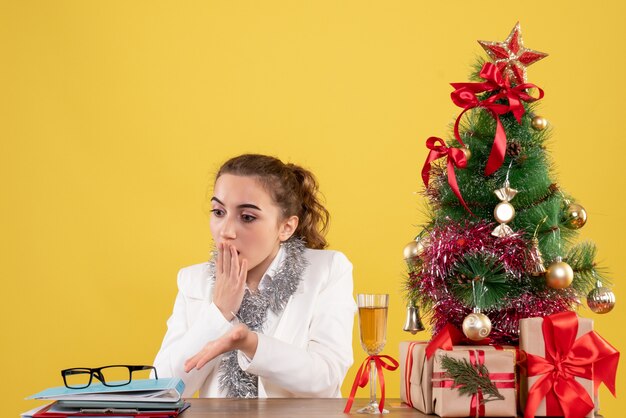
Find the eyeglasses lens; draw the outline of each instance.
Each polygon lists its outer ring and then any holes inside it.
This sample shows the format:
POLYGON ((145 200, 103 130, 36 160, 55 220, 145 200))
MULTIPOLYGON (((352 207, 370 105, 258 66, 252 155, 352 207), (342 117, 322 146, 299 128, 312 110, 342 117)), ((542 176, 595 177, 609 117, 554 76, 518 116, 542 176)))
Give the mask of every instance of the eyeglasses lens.
POLYGON ((70 388, 77 389, 87 387, 90 383, 91 373, 90 369, 82 369, 76 368, 64 372, 64 377, 66 385, 70 388))
POLYGON ((131 380, 131 374, 129 368, 125 366, 110 366, 106 367, 103 367, 100 371, 102 377, 104 381, 107 386, 120 386, 128 384, 131 380))

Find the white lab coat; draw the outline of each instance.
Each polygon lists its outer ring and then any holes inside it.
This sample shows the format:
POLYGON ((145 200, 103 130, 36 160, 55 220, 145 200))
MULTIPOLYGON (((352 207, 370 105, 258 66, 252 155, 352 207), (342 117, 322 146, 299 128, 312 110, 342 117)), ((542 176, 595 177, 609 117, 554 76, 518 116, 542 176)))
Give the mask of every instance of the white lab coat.
MULTIPOLYGON (((258 345, 256 353, 250 362, 240 351, 238 358, 240 366, 248 372, 259 376, 259 397, 341 397, 340 388, 347 371, 353 362, 352 341, 352 330, 356 306, 353 297, 352 265, 342 253, 334 251, 305 249, 304 256, 309 262, 299 287, 291 297, 280 315, 268 314, 263 333, 258 332, 258 345)), ((181 269, 178 275, 178 292, 172 314, 167 323, 168 329, 154 363, 160 377, 181 377, 185 383, 184 397, 189 397, 199 390, 199 397, 222 397, 226 395, 219 388, 218 379, 221 356, 208 363, 201 369, 185 373, 183 367, 185 360, 193 356, 208 342, 225 334, 235 323, 227 321, 212 301, 212 284, 208 272, 208 262, 181 269)), ((268 272, 275 268, 283 250, 282 247, 268 272)))

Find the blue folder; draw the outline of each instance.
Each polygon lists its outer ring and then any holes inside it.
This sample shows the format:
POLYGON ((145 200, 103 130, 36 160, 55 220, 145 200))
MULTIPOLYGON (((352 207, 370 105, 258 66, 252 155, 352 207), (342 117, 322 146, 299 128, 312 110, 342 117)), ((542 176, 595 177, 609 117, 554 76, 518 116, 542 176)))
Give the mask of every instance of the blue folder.
POLYGON ((160 378, 158 379, 145 379, 133 380, 128 385, 113 387, 104 385, 100 383, 93 384, 85 388, 79 389, 70 389, 64 386, 49 388, 28 397, 25 399, 42 399, 65 400, 88 401, 109 401, 150 402, 176 402, 180 400, 185 386, 181 378, 160 378))

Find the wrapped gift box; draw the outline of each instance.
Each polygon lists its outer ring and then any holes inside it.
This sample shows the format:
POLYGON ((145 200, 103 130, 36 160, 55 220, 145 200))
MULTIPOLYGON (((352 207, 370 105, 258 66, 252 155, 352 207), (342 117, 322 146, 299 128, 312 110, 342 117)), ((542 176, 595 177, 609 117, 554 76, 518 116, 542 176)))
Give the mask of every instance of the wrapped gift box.
MULTIPOLYGON (((434 354, 429 360, 426 355, 427 341, 400 342, 400 369, 401 383, 400 388, 401 396, 401 400, 416 409, 426 414, 431 414, 435 412, 433 406, 433 391, 432 384, 433 366, 435 357, 434 354)), ((453 346, 452 351, 465 351, 473 349, 479 349, 488 351, 502 349, 509 350, 515 358, 516 347, 508 346, 503 347, 485 346, 453 346)))
MULTIPOLYGON (((543 331, 544 317, 537 317, 535 318, 520 319, 520 349, 526 353, 545 358, 546 354, 545 341, 543 331)), ((548 396, 543 398, 534 414, 537 416, 563 416, 562 410, 552 392, 548 396)), ((540 375, 530 376, 526 376, 526 373, 522 373, 521 380, 521 401, 522 411, 525 410, 529 390, 541 377, 540 375)), ((593 330, 593 320, 586 318, 578 318, 577 324, 578 328, 576 335, 576 340, 593 330)), ((574 380, 579 383, 592 400, 594 399, 594 384, 592 379, 575 376, 574 380)), ((592 418, 595 416, 593 407, 585 417, 592 418)))
POLYGON ((428 342, 424 341, 400 342, 400 373, 402 381, 400 387, 402 401, 422 412, 428 414, 433 414, 432 403, 432 390, 431 381, 433 361, 426 358, 426 347, 428 342))
POLYGON ((455 346, 452 351, 437 349, 434 358, 432 381, 432 392, 433 412, 442 417, 465 417, 474 416, 497 417, 517 417, 517 378, 516 371, 517 361, 515 348, 511 347, 497 351, 493 346, 477 346, 471 347, 455 346), (497 399, 484 402, 490 397, 481 391, 475 395, 461 394, 451 377, 446 374, 441 362, 444 355, 456 360, 465 360, 474 366, 481 364, 488 368, 490 379, 504 399, 497 399))

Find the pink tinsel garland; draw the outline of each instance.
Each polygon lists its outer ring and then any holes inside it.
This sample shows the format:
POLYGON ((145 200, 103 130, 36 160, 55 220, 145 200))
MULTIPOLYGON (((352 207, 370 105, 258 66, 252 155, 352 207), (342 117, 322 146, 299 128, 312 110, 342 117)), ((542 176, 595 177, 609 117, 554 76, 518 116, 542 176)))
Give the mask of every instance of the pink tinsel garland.
MULTIPOLYGON (((421 270, 410 274, 409 285, 424 303, 432 308, 430 315, 434 333, 438 332, 448 323, 460 327, 466 315, 470 313, 473 307, 465 305, 451 294, 447 286, 446 280, 453 272, 456 264, 468 254, 479 254, 493 259, 503 266, 508 279, 521 281, 533 268, 530 239, 526 238, 521 233, 502 238, 492 236, 491 232, 496 225, 485 221, 474 223, 467 221, 450 221, 437 225, 428 231, 427 243, 421 256, 421 270)), ((492 332, 490 336, 495 343, 508 344, 517 342, 519 319, 528 317, 543 316, 567 310, 578 301, 573 291, 549 292, 546 294, 524 293, 517 297, 509 299, 502 309, 485 311, 492 321, 492 332)))

